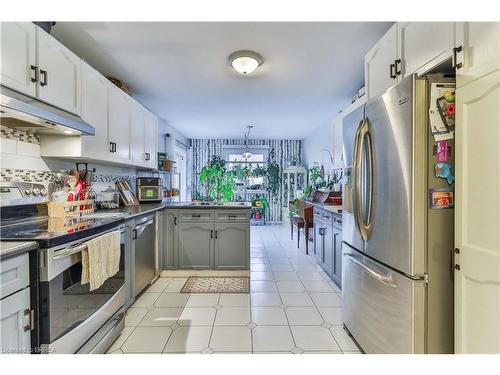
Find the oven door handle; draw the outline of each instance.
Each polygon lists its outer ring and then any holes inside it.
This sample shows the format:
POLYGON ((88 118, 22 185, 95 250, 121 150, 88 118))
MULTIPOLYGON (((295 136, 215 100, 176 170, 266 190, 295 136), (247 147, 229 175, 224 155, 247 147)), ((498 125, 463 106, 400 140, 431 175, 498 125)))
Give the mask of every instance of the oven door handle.
POLYGON ((71 255, 76 254, 82 251, 87 247, 86 243, 85 243, 78 246, 71 248, 68 249, 58 253, 57 255, 54 255, 52 259, 55 260, 63 258, 71 255))

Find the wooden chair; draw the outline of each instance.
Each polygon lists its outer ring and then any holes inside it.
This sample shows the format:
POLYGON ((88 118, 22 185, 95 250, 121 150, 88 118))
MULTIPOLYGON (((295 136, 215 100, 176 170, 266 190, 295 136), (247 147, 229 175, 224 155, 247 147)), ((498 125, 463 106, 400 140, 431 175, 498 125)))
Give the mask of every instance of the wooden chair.
POLYGON ((297 248, 301 247, 300 246, 300 229, 304 229, 306 255, 308 255, 309 232, 309 229, 313 227, 312 222, 307 221, 305 220, 300 216, 291 216, 290 218, 291 236, 292 241, 293 239, 293 235, 294 227, 298 228, 297 229, 297 248))

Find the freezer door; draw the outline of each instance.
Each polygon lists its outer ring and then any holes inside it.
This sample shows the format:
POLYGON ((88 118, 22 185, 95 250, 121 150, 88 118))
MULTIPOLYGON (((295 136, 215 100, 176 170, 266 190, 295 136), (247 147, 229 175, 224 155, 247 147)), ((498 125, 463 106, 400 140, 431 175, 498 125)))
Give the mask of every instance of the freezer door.
MULTIPOLYGON (((369 219, 370 234, 365 244, 365 253, 380 262, 408 275, 419 275, 425 273, 424 260, 424 242, 425 232, 416 233, 415 226, 424 231, 424 213, 426 208, 425 179, 427 168, 425 151, 427 130, 424 116, 417 116, 425 106, 425 80, 416 80, 414 76, 409 76, 379 97, 375 98, 366 104, 365 114, 368 125, 368 135, 371 145, 370 168, 367 168, 368 174, 372 170, 373 176, 368 176, 369 182, 359 184, 371 188, 371 201, 362 209, 371 209, 371 216, 364 212, 362 216, 369 219), (421 220, 417 220, 415 206, 419 211, 421 220)), ((365 172, 361 178, 366 178, 365 172)))
POLYGON ((343 223, 342 228, 342 239, 358 250, 362 250, 364 246, 361 236, 356 227, 355 220, 353 213, 353 188, 352 171, 354 151, 356 136, 360 125, 364 118, 364 106, 362 106, 343 118, 343 153, 346 166, 343 175, 343 204, 342 219, 343 223))
POLYGON ((343 323, 366 353, 398 354, 403 353, 425 353, 425 297, 426 289, 424 280, 415 281, 376 262, 344 243, 343 252, 342 297, 343 301, 342 314, 343 323))

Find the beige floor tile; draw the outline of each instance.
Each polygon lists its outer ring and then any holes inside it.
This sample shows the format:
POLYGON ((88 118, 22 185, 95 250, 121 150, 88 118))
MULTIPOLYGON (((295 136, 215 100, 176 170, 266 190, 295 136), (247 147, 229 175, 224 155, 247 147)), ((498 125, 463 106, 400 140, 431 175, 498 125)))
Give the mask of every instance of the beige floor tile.
POLYGON ((334 337, 336 341, 340 347, 342 351, 354 351, 359 350, 357 346, 351 338, 346 332, 343 328, 342 326, 334 326, 330 328, 330 330, 334 337))
POLYGON ((239 307, 250 306, 250 294, 240 294, 224 293, 220 295, 219 301, 219 305, 224 306, 232 306, 239 307))
POLYGON ((303 292, 280 292, 281 300, 282 298, 283 305, 288 306, 314 306, 313 302, 307 293, 303 292))
POLYGON ((321 307, 338 307, 342 306, 342 303, 340 298, 338 294, 336 293, 331 293, 313 292, 315 293, 310 293, 310 295, 312 299, 316 306, 321 307))
POLYGON ((279 293, 256 292, 251 294, 250 299, 251 297, 251 306, 280 306, 282 303, 279 293))
POLYGON ((183 280, 175 280, 170 282, 166 287, 164 291, 165 292, 172 292, 177 293, 181 291, 186 282, 186 279, 181 279, 183 280))
POLYGON ((277 284, 273 281, 265 280, 267 281, 253 281, 253 279, 250 283, 250 287, 251 291, 260 292, 276 292, 278 291, 276 285, 277 284))
POLYGON ((180 353, 199 352, 208 347, 212 330, 212 327, 180 327, 173 331, 164 350, 164 353, 180 353))
POLYGON ((133 327, 137 326, 144 317, 147 314, 148 310, 147 308, 138 308, 132 307, 127 310, 125 317, 125 326, 129 326, 133 327))
POLYGON ((148 311, 148 312, 139 324, 139 326, 154 326, 158 327, 163 326, 170 326, 177 322, 183 310, 182 308, 166 308, 154 307, 148 311))
POLYGON ((178 293, 162 293, 158 299, 156 300, 155 305, 157 307, 184 307, 188 300, 190 296, 190 294, 178 293))
POLYGON ((144 307, 148 308, 154 305, 154 304, 161 294, 162 293, 152 293, 146 292, 141 295, 134 303, 132 307, 144 307))
POLYGON ((191 308, 185 307, 179 319, 178 324, 182 326, 210 326, 214 324, 216 310, 211 307, 189 307, 191 308))
POLYGON ((292 271, 275 271, 274 273, 273 271, 274 277, 274 279, 277 281, 297 281, 299 280, 296 272, 292 271))
POLYGON ((250 352, 252 349, 251 336, 251 332, 249 328, 243 326, 237 327, 214 326, 212 333, 210 344, 210 348, 217 352, 250 352))
POLYGON ((122 346, 121 348, 124 353, 161 353, 163 350, 172 332, 172 329, 168 327, 137 327, 130 335, 122 346))
POLYGON ((250 277, 251 281, 255 281, 272 280, 274 279, 273 273, 271 272, 266 272, 254 271, 256 272, 251 272, 250 277))
POLYGON ((257 326, 252 331, 253 352, 288 352, 295 346, 289 326, 257 326))
POLYGON ((251 314, 252 322, 257 325, 289 325, 283 308, 279 307, 252 307, 251 314))
POLYGON ((318 280, 303 280, 302 282, 305 288, 310 292, 335 292, 335 291, 329 283, 325 280, 322 281, 318 280))
POLYGON ((298 347, 305 351, 340 351, 340 349, 329 330, 321 326, 291 326, 292 333, 297 347, 298 347))
POLYGON ((278 281, 276 282, 278 289, 279 293, 284 292, 302 292, 306 290, 300 281, 278 281))
POLYGON ((118 337, 110 347, 108 350, 108 353, 112 352, 118 349, 119 349, 129 336, 131 334, 135 327, 124 327, 124 329, 123 329, 118 337))
POLYGON ((287 317, 290 325, 320 325, 324 323, 323 319, 316 308, 317 307, 286 307, 285 312, 287 317))
POLYGON ((298 271, 297 274, 300 280, 304 281, 305 280, 310 280, 323 281, 325 280, 321 273, 313 271, 308 272, 306 271, 298 271))
POLYGON ((245 325, 251 322, 250 315, 250 307, 223 307, 218 309, 216 314, 215 325, 232 326, 245 325))
POLYGON ((219 294, 213 293, 201 294, 203 293, 199 293, 195 294, 191 294, 186 304, 186 307, 210 307, 214 306, 218 304, 219 296, 219 294))
POLYGON ((340 307, 318 307, 318 310, 322 316, 326 323, 328 323, 334 325, 342 325, 342 308, 340 307))
POLYGON ((280 264, 282 263, 278 264, 271 264, 271 269, 273 272, 278 271, 286 271, 290 272, 295 270, 294 269, 292 265, 288 263, 284 264, 280 264))

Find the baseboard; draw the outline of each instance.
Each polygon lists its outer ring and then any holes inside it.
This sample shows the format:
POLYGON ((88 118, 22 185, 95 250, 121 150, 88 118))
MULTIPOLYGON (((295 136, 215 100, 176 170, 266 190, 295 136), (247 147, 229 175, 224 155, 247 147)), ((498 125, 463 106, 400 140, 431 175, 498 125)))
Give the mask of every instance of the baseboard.
POLYGON ((225 271, 207 270, 162 270, 160 276, 161 277, 180 277, 203 276, 207 277, 216 276, 231 276, 250 277, 250 271, 246 270, 225 271))

